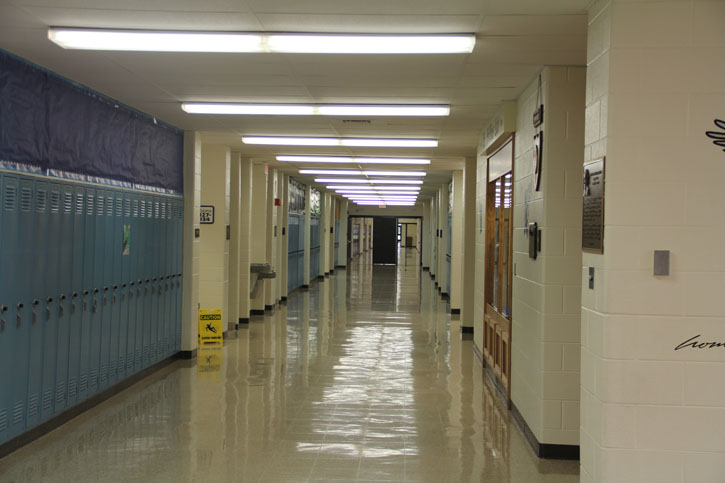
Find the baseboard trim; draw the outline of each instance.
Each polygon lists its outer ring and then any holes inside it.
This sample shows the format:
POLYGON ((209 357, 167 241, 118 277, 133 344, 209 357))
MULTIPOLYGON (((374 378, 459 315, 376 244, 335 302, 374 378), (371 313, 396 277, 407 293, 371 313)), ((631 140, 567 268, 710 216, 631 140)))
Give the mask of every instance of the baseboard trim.
POLYGON ((318 275, 316 278, 316 280, 324 280, 324 275, 318 275))
POLYGON ((157 371, 179 359, 191 359, 196 357, 196 348, 192 351, 181 351, 151 366, 136 373, 82 402, 68 409, 62 413, 14 438, 0 445, 0 459, 36 440, 87 411, 95 407, 157 371), (187 358, 186 353, 194 354, 187 358))
POLYGON ((282 298, 281 296, 281 302, 287 302, 287 298, 288 300, 287 296, 283 296, 282 298))
POLYGON ((239 325, 248 325, 249 323, 249 318, 239 318, 239 325))
POLYGON ((424 271, 429 271, 429 267, 427 267, 423 266, 422 269, 424 271))
POLYGON ((178 358, 184 360, 191 360, 196 358, 197 356, 197 350, 196 348, 192 350, 183 350, 178 353, 177 354, 178 358))
POLYGON ((309 289, 309 285, 307 284, 302 284, 300 288, 304 290, 305 290, 309 289))
POLYGON ((346 269, 346 265, 337 265, 336 264, 335 269, 346 269))
POLYGON ((524 435, 524 436, 536 455, 540 458, 545 459, 570 460, 580 460, 580 447, 576 445, 565 445, 540 443, 526 422, 523 416, 513 402, 511 404, 511 412, 515 422, 524 435))
POLYGON ((460 327, 461 333, 472 334, 474 333, 474 327, 470 326, 462 326, 460 327))
MULTIPOLYGON (((450 312, 452 315, 456 315, 456 314, 460 315, 461 311, 461 309, 457 308, 452 308, 451 307, 450 312)), ((460 328, 463 329, 463 327, 460 328)))
POLYGON ((265 307, 264 311, 274 311, 276 306, 276 305, 272 304, 274 305, 265 305, 265 307))
POLYGON ((265 315, 265 310, 259 309, 251 309, 250 311, 250 315, 254 316, 263 315, 261 316, 265 315))

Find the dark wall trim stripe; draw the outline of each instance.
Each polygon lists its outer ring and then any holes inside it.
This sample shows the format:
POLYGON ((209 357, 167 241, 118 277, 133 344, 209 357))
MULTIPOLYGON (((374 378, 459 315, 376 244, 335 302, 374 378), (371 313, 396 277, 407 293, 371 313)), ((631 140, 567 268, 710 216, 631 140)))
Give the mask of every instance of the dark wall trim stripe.
POLYGON ((576 445, 564 445, 540 443, 526 422, 523 416, 518 409, 515 404, 511 403, 511 412, 514 420, 536 455, 540 458, 545 459, 572 460, 580 460, 580 447, 576 445))

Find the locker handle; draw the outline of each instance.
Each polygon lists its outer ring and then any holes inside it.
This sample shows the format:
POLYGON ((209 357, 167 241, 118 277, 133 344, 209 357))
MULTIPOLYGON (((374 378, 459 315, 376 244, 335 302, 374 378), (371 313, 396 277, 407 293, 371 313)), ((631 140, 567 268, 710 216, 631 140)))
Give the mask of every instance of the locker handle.
POLYGON ((76 298, 78 297, 78 293, 77 292, 73 292, 72 294, 72 298, 76 298))
POLYGON ((93 293, 96 294, 100 291, 99 290, 98 288, 94 288, 93 293))
POLYGON ((0 313, 5 313, 6 311, 7 313, 8 307, 4 305, 0 305, 0 313))
POLYGON ((40 303, 38 299, 34 299, 32 304, 34 307, 38 305, 40 304, 38 303, 40 303))
POLYGON ((84 296, 86 296, 90 293, 89 292, 88 290, 84 290, 83 293, 84 296))
POLYGON ((107 286, 104 287, 104 292, 107 292, 109 289, 109 287, 107 286))
POLYGON ((17 307, 18 310, 20 310, 24 308, 24 304, 20 302, 18 302, 17 307))
POLYGON ((114 285, 113 288, 113 290, 117 290, 118 289, 118 285, 114 285))
POLYGON ((62 301, 66 300, 66 296, 63 294, 60 295, 60 300, 62 301))
POLYGON ((151 280, 154 282, 158 281, 157 280, 157 278, 155 277, 151 280))
POLYGON ((149 283, 151 281, 148 279, 147 278, 146 283, 149 283))
POLYGON ((47 297, 46 302, 48 304, 52 303, 53 302, 53 298, 51 297, 47 297))
POLYGON ((135 282, 130 282, 130 286, 132 286, 132 288, 135 284, 135 282))
POLYGON ((127 286, 128 285, 124 283, 123 285, 122 283, 122 288, 126 288, 127 286))

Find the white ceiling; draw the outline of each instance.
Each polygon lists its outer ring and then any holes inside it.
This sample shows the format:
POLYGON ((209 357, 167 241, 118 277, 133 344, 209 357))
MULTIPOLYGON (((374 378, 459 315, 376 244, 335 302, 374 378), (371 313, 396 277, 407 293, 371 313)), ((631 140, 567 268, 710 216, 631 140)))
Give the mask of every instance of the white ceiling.
POLYGON ((544 65, 586 65, 586 0, 250 0, 0 0, 0 47, 181 128, 202 131, 204 141, 225 144, 251 158, 273 162, 274 154, 327 154, 432 157, 426 187, 450 180, 450 170, 462 167, 461 158, 474 155, 482 129, 503 100, 516 99, 544 65), (477 33, 477 43, 472 55, 328 55, 99 52, 64 50, 47 40, 47 26, 123 28, 384 33, 477 33), (345 118, 212 116, 186 114, 179 108, 182 101, 405 103, 451 104, 451 116, 443 118, 371 118, 368 122, 350 122, 345 118), (440 146, 430 149, 335 148, 301 148, 242 145, 242 134, 373 137, 438 137, 440 146))

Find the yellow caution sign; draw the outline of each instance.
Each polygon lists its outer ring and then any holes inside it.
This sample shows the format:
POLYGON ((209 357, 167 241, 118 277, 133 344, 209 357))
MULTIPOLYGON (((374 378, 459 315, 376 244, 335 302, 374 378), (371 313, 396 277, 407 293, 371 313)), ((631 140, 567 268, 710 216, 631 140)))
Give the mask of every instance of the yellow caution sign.
POLYGON ((222 313, 221 309, 199 309, 199 320, 198 324, 199 342, 201 344, 223 344, 222 313))

